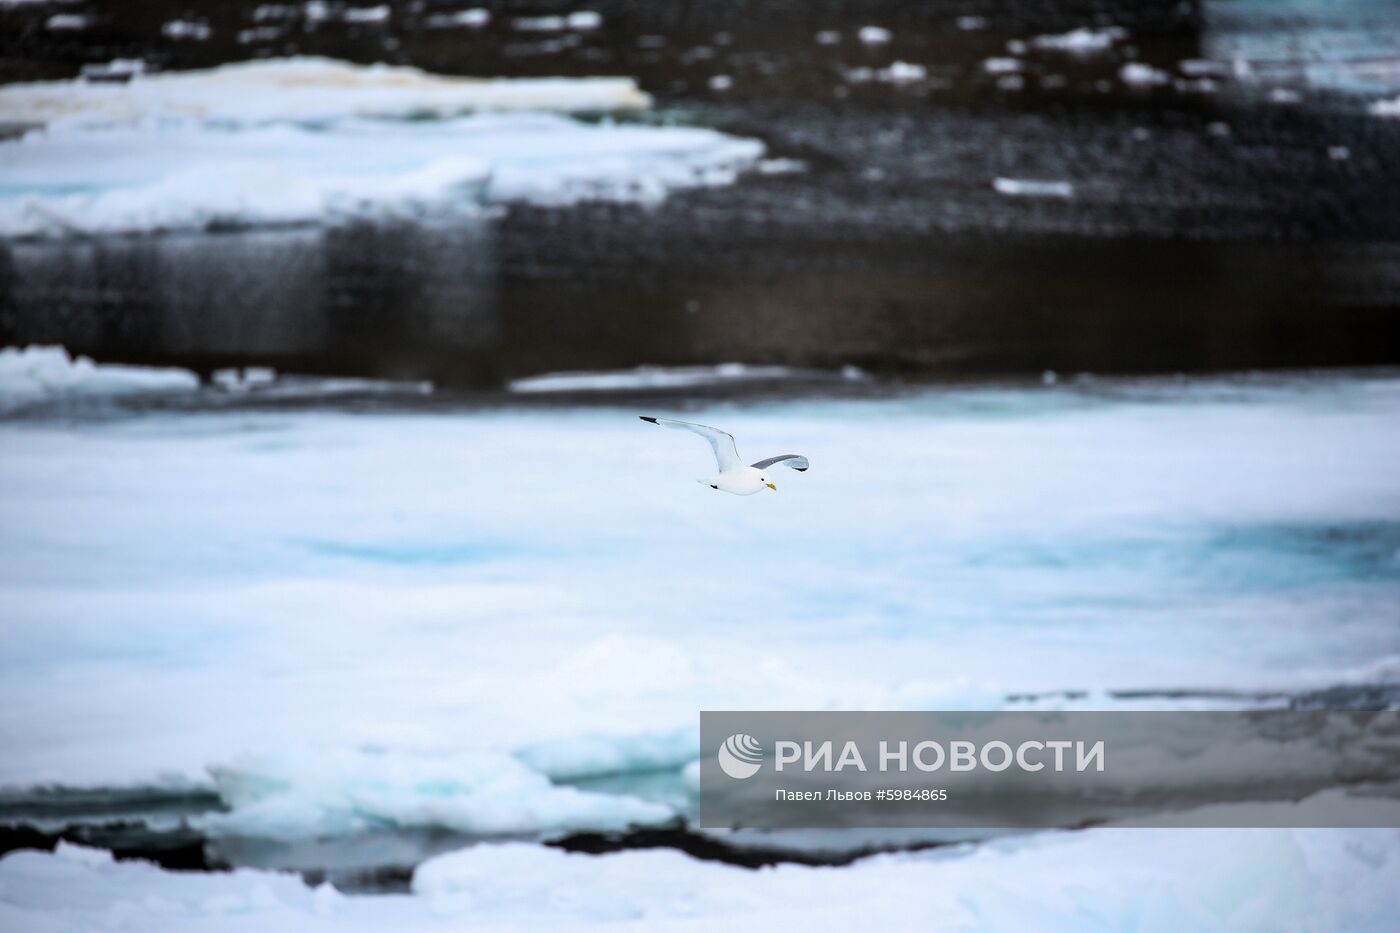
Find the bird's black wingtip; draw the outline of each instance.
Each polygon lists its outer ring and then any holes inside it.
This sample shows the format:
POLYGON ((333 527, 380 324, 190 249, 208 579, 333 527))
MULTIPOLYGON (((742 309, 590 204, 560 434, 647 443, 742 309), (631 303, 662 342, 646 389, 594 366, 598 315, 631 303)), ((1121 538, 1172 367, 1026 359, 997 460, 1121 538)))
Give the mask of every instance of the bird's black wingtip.
POLYGON ((640 419, 654 424, 658 424, 658 419, 654 417, 646 416, 639 416, 640 419))

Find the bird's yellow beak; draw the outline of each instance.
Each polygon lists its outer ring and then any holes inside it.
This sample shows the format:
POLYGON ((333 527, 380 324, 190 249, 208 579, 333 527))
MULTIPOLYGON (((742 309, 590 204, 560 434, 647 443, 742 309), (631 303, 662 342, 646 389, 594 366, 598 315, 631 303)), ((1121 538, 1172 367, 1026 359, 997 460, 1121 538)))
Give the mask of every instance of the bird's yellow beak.
POLYGON ((771 489, 775 491, 777 490, 777 486, 774 484, 770 482, 765 484, 771 489))

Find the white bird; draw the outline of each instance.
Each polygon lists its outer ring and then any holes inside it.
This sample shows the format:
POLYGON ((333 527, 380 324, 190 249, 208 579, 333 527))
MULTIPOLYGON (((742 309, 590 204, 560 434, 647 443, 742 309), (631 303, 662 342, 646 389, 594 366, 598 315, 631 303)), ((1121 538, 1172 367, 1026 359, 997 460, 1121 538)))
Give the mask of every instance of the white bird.
POLYGON ((752 495, 765 487, 776 490, 777 486, 768 479, 766 471, 773 466, 780 465, 802 472, 809 468, 809 460, 803 455, 785 454, 767 458, 749 465, 742 464, 733 436, 716 428, 694 423, 639 415, 642 420, 661 426, 689 431, 702 437, 708 442, 715 456, 718 472, 713 478, 698 480, 714 489, 742 496, 752 495))

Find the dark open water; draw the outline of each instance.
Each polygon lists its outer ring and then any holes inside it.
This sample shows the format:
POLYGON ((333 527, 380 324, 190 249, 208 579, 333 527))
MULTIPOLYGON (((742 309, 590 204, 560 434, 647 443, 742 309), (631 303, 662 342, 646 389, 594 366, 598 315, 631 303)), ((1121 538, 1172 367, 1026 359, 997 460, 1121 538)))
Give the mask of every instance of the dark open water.
POLYGON ((824 367, 853 363, 873 371, 932 376, 1080 371, 1183 371, 1285 366, 1386 364, 1400 361, 1400 122, 1368 115, 1365 104, 1400 87, 1400 9, 1393 4, 1044 2, 601 2, 600 30, 542 35, 511 29, 511 17, 572 10, 560 2, 492 3, 493 23, 482 30, 429 28, 430 18, 470 4, 396 3, 385 23, 256 19, 252 3, 66 4, 62 11, 97 17, 80 36, 46 31, 47 4, 0 10, 4 78, 69 77, 84 63, 139 56, 158 68, 187 68, 264 55, 321 54, 471 75, 630 74, 657 97, 658 118, 705 124, 766 141, 772 155, 802 160, 806 170, 671 196, 661 207, 593 204, 564 209, 514 208, 493 219, 0 244, 0 345, 56 341, 101 359, 194 366, 269 365, 291 371, 422 378, 471 387, 550 370, 738 361, 824 367), (1021 88, 1004 88, 980 64, 1016 41, 1087 25, 1118 25, 1130 33, 1117 53, 1079 58, 1031 48, 1021 88), (1210 94, 1182 84, 1133 89, 1115 77, 1128 54, 1178 75, 1178 61, 1213 58, 1223 71, 1210 94), (1074 198, 1005 197, 990 186, 995 177, 1070 180, 1074 198), (851 79, 850 71, 898 60, 924 64, 928 77, 905 86, 851 79), (214 29, 207 43, 164 39, 161 23, 200 17, 214 29), (866 47, 851 37, 865 23, 890 28, 891 43, 866 47), (271 21, 278 34, 238 41, 238 33, 271 21), (840 30, 841 43, 819 45, 816 31, 840 30), (967 32, 956 18, 976 15, 987 25, 967 32), (732 78, 727 91, 708 87, 716 73, 732 78))

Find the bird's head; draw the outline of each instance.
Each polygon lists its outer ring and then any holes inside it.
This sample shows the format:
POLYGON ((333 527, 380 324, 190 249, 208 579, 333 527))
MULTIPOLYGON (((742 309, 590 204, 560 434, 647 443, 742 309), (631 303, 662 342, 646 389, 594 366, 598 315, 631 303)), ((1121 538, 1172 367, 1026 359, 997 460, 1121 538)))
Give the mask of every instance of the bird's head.
POLYGON ((764 475, 760 475, 759 479, 762 484, 775 491, 777 490, 777 486, 773 483, 764 475))

